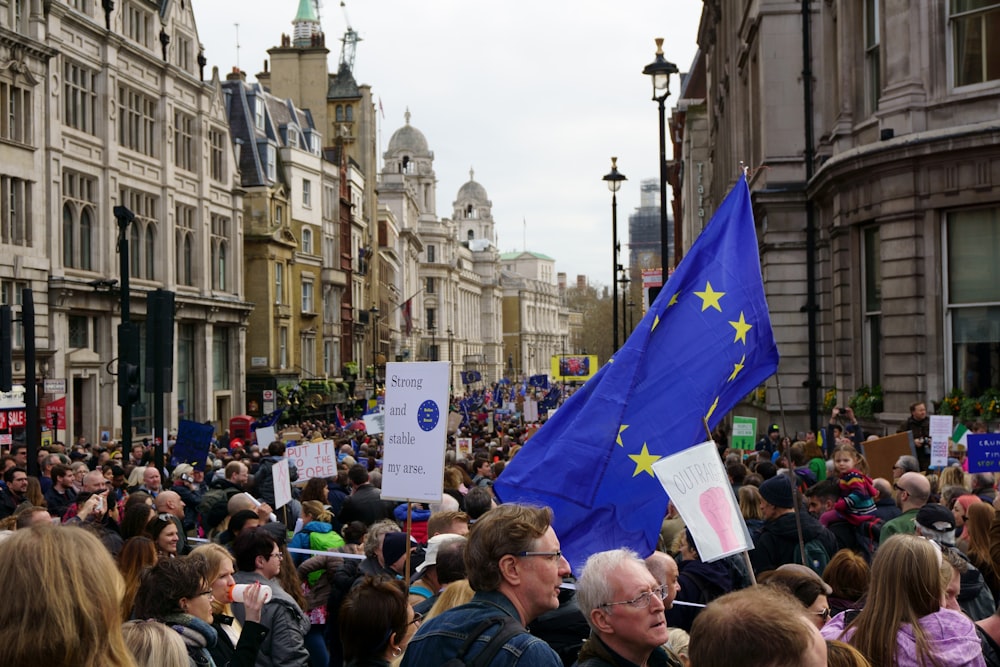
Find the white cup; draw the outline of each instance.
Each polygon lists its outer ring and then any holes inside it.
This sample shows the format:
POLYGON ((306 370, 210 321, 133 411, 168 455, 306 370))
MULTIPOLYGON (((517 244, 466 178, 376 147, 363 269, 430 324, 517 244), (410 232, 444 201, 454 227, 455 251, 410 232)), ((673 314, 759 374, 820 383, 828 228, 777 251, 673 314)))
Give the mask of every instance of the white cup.
MULTIPOLYGON (((230 586, 227 592, 228 602, 245 603, 245 591, 253 585, 251 584, 235 584, 230 586)), ((270 586, 261 583, 260 587, 262 591, 263 599, 264 604, 272 598, 272 590, 270 586)))

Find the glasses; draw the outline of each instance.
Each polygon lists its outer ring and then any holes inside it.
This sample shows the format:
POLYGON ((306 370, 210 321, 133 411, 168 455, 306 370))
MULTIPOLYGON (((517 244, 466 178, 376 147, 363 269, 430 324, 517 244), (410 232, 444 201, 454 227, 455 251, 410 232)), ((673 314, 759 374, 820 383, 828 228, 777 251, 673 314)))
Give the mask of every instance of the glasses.
POLYGON ((893 484, 893 488, 897 491, 903 493, 901 492, 909 493, 908 490, 902 487, 897 484, 893 484))
POLYGON ((604 603, 599 606, 604 607, 609 607, 621 605, 625 605, 637 609, 642 609, 647 607, 654 596, 661 601, 666 599, 669 590, 669 586, 660 586, 650 591, 646 591, 635 598, 629 600, 616 602, 604 603))
POLYGON ((818 616, 824 620, 824 621, 829 619, 831 615, 831 609, 828 607, 819 611, 811 612, 810 613, 818 616))
POLYGON ((422 622, 424 617, 423 613, 415 612, 413 619, 407 625, 412 625, 419 626, 422 622))
POLYGON ((543 557, 553 561, 559 560, 563 555, 560 549, 555 551, 523 551, 516 554, 519 557, 543 557))
POLYGON ((279 552, 272 553, 267 556, 265 560, 270 560, 270 559, 275 557, 279 560, 283 560, 284 556, 284 553, 279 551, 279 552))

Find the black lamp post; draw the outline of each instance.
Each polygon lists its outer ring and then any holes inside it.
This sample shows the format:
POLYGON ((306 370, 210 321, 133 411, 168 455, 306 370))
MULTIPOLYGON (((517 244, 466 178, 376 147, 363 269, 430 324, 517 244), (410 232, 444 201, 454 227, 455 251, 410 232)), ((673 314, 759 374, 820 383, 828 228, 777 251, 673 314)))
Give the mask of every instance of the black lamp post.
POLYGON ((618 321, 617 288, 616 283, 617 279, 618 257, 617 218, 617 206, 616 193, 620 189, 622 181, 627 180, 625 176, 619 172, 616 165, 618 157, 611 157, 612 167, 610 172, 601 178, 606 181, 609 189, 612 193, 612 287, 613 337, 612 355, 619 349, 618 329, 618 321))
POLYGON ((447 330, 447 334, 449 342, 449 359, 450 369, 449 373, 450 379, 449 385, 453 391, 454 386, 454 374, 455 370, 453 353, 454 333, 450 327, 447 330))
POLYGON ((623 266, 619 265, 620 276, 619 281, 622 287, 622 316, 623 342, 628 339, 629 331, 626 316, 626 302, 628 299, 628 288, 630 281, 627 271, 623 266))
MULTIPOLYGON (((657 49, 654 61, 643 68, 643 73, 651 77, 653 88, 653 100, 658 102, 659 108, 660 187, 661 267, 661 283, 666 284, 668 260, 667 254, 669 246, 668 235, 666 185, 667 181, 666 138, 665 103, 670 93, 669 87, 670 75, 679 72, 677 66, 664 58, 662 47, 663 38, 655 38, 657 49)), ((674 266, 678 265, 681 258, 680 221, 675 219, 674 236, 674 266)))
POLYGON ((375 304, 369 310, 371 324, 372 342, 372 388, 374 393, 377 385, 377 349, 378 339, 377 326, 379 311, 375 304))
POLYGON ((629 322, 628 326, 630 333, 634 328, 634 314, 633 310, 636 304, 630 296, 627 303, 629 322))

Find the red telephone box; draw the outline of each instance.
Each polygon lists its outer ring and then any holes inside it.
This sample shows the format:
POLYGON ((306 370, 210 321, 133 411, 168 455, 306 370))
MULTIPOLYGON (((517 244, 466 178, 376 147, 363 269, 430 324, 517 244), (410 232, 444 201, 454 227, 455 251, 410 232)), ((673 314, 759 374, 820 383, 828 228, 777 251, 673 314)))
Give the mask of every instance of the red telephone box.
POLYGON ((239 415, 231 418, 229 424, 230 438, 237 438, 241 440, 245 443, 249 443, 253 440, 255 435, 251 429, 251 425, 256 419, 249 415, 239 415))

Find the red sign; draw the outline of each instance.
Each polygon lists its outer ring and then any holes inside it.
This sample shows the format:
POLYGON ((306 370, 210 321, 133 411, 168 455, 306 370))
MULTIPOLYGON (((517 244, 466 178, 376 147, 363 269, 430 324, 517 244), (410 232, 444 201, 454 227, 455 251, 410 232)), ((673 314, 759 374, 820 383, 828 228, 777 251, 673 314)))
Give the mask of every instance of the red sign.
POLYGON ((58 420, 57 429, 64 430, 67 428, 66 423, 66 398, 64 397, 55 401, 49 402, 45 409, 46 413, 46 427, 51 428, 52 419, 51 414, 58 414, 58 420))
POLYGON ((23 409, 17 409, 13 410, 0 410, 0 429, 4 429, 21 428, 26 426, 26 411, 23 409))

